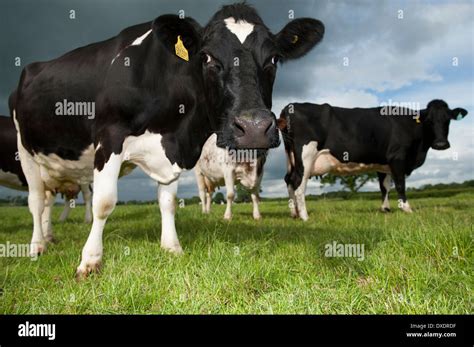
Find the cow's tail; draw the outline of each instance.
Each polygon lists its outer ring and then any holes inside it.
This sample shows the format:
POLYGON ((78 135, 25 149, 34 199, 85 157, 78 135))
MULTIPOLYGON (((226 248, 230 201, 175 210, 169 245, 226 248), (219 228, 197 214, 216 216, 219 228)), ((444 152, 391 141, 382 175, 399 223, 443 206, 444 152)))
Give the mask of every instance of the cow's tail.
POLYGON ((281 112, 279 119, 277 121, 277 125, 281 132, 287 157, 287 164, 288 162, 287 171, 287 177, 294 169, 295 164, 294 160, 295 156, 294 150, 292 130, 290 124, 290 114, 291 116, 290 108, 294 108, 293 104, 288 104, 290 105, 285 106, 281 112))

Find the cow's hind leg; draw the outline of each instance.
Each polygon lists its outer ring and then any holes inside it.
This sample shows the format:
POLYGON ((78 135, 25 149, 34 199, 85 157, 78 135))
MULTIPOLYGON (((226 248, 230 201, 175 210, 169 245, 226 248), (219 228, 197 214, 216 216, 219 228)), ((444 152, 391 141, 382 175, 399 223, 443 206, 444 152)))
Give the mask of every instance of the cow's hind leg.
POLYGON ((21 166, 27 180, 29 193, 28 196, 28 206, 33 218, 33 232, 30 247, 30 255, 35 258, 38 254, 42 254, 46 249, 46 241, 44 238, 42 228, 42 216, 44 209, 45 197, 46 199, 44 184, 41 178, 39 165, 34 161, 32 156, 22 147, 20 135, 18 138, 18 144, 21 166))
POLYGON ((170 251, 170 252, 179 254, 183 252, 178 239, 175 224, 176 198, 178 186, 178 179, 167 185, 160 184, 158 191, 158 196, 162 222, 161 247, 166 250, 170 251))
POLYGON ((42 215, 42 227, 43 237, 45 241, 50 243, 54 242, 54 238, 52 232, 51 214, 53 205, 55 200, 55 194, 48 190, 46 191, 45 192, 45 200, 44 209, 42 215))
POLYGON ((71 208, 70 203, 71 203, 69 198, 65 195, 64 200, 64 207, 60 216, 59 220, 60 222, 64 222, 68 217, 70 213, 71 208))
POLYGON ((234 190, 234 181, 235 181, 232 173, 226 173, 224 179, 225 180, 226 192, 227 204, 224 216, 224 219, 229 220, 232 218, 232 205, 234 198, 235 195, 234 190))
POLYGON ((389 198, 389 193, 391 185, 391 178, 390 174, 380 173, 382 172, 377 172, 382 198, 381 212, 391 212, 389 198))
POLYGON ((208 213, 206 199, 207 195, 204 177, 196 167, 195 172, 195 174, 198 187, 199 195, 199 196, 201 203, 202 213, 208 213))
POLYGON ((114 210, 117 200, 117 188, 118 178, 122 161, 122 155, 112 154, 109 159, 100 171, 97 169, 94 170, 94 178, 93 189, 94 193, 92 201, 93 215, 93 222, 90 234, 82 251, 82 257, 80 265, 77 269, 76 276, 78 279, 86 276, 91 272, 99 270, 101 264, 103 252, 103 243, 102 239, 104 226, 108 217, 114 210))
POLYGON ((251 193, 251 197, 253 205, 253 217, 256 221, 257 220, 261 219, 261 215, 259 209, 259 199, 258 190, 256 191, 252 191, 251 193))
POLYGON ((86 223, 91 223, 92 221, 92 192, 89 184, 83 184, 82 186, 81 184, 81 189, 84 200, 85 206, 85 217, 84 219, 86 223))

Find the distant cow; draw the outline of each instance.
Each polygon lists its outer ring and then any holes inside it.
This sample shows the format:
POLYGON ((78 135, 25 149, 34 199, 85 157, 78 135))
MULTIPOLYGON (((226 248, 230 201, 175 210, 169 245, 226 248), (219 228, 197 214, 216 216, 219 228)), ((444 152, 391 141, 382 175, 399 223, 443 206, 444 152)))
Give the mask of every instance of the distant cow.
MULTIPOLYGON (((17 144, 17 132, 11 117, 0 116, 0 185, 13 189, 21 191, 28 191, 28 186, 21 165, 18 155, 17 144)), ((69 190, 59 192, 65 197, 65 206, 59 220, 63 221, 67 219, 70 209, 70 200, 76 198, 80 190, 82 191, 86 208, 85 221, 88 223, 92 222, 92 215, 91 206, 92 198, 89 185, 84 185, 80 187, 78 185, 71 186, 69 190)), ((50 215, 52 206, 56 194, 50 194, 45 202, 45 208, 42 216, 43 228, 43 235, 48 242, 53 240, 50 215)))
POLYGON ((232 219, 232 213, 231 209, 234 198, 234 184, 239 181, 242 186, 250 191, 253 205, 253 219, 260 219, 261 217, 258 206, 259 200, 259 191, 263 173, 263 168, 266 157, 266 151, 260 151, 254 150, 238 152, 230 152, 226 149, 221 148, 216 145, 217 135, 213 134, 204 145, 200 158, 196 164, 195 171, 203 213, 209 213, 212 200, 212 195, 216 187, 225 185, 227 205, 224 218, 228 220, 232 219))
POLYGON ((448 140, 449 124, 452 119, 460 119, 467 115, 467 111, 461 108, 451 109, 443 100, 432 100, 424 110, 412 110, 394 107, 358 108, 351 109, 335 107, 328 104, 319 105, 307 103, 287 105, 283 110, 278 123, 283 135, 288 161, 288 171, 285 179, 290 197, 295 203, 290 204, 292 216, 307 220, 308 216, 305 204, 305 192, 308 179, 312 176, 330 173, 337 175, 354 175, 360 173, 374 171, 378 173, 383 202, 382 210, 389 211, 388 196, 390 185, 390 176, 392 176, 397 190, 400 208, 406 212, 413 212, 405 196, 405 177, 423 164, 429 149, 443 150, 450 147, 448 140))
POLYGON ((22 165, 29 187, 29 205, 34 221, 32 250, 42 252, 45 248, 41 230, 41 214, 46 190, 59 188, 68 182, 83 184, 93 182, 93 223, 91 232, 83 250, 76 276, 83 277, 100 266, 103 252, 102 237, 105 223, 117 203, 117 180, 124 165, 135 165, 161 184, 158 193, 162 224, 161 247, 177 254, 182 251, 175 228, 175 202, 178 178, 183 170, 192 169, 200 156, 203 145, 212 133, 217 133, 217 145, 222 148, 245 149, 267 149, 280 145, 275 116, 271 111, 273 85, 279 60, 285 61, 303 56, 323 38, 324 26, 320 21, 308 18, 291 20, 277 35, 272 34, 254 9, 244 4, 227 5, 216 13, 204 28, 194 20, 173 15, 163 15, 152 21, 127 28, 113 38, 76 49, 52 61, 31 64, 23 69, 16 95, 11 98, 10 107, 20 135, 18 148, 22 165))

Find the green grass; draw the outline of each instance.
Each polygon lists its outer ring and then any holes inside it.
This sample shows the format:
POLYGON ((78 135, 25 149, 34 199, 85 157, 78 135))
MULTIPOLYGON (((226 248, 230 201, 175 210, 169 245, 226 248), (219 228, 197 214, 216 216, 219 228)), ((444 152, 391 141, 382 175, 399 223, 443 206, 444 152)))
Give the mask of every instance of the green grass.
MULTIPOLYGON (((104 235, 104 260, 102 272, 78 284, 74 279, 74 271, 80 260, 80 254, 90 227, 82 222, 84 209, 78 206, 67 223, 54 223, 54 234, 60 242, 49 247, 46 253, 36 261, 25 258, 0 258, 0 313, 194 313, 335 313, 358 314, 381 313, 472 313, 474 276, 472 219, 474 207, 474 193, 463 193, 448 197, 411 200, 415 213, 410 215, 397 211, 388 214, 378 213, 379 200, 329 200, 309 201, 310 222, 291 219, 285 201, 267 201, 261 204, 263 220, 256 222, 251 219, 251 204, 234 204, 234 219, 230 222, 222 221, 224 206, 214 206, 210 217, 201 215, 199 206, 193 205, 177 210, 177 230, 185 253, 179 257, 160 250, 160 215, 157 205, 118 206, 107 223, 104 235), (366 258, 361 262, 354 258, 329 258, 324 256, 325 244, 333 242, 364 244, 366 258)), ((29 243, 33 223, 26 207, 0 207, 0 243, 29 243)), ((61 206, 56 206, 53 213, 55 221, 59 217, 61 206)))

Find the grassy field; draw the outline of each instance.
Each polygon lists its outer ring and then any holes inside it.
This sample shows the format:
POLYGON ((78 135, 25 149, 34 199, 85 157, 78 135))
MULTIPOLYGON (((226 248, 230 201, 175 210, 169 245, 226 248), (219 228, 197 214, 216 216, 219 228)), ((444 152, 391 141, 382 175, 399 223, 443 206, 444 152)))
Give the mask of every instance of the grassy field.
MULTIPOLYGON (((0 313, 188 313, 197 314, 220 313, 334 313, 356 314, 379 313, 474 313, 473 286, 474 282, 473 229, 474 193, 466 192, 447 197, 412 199, 411 204, 416 213, 409 215, 396 210, 389 214, 378 213, 379 200, 329 200, 309 201, 310 222, 291 219, 285 201, 269 201, 261 204, 263 220, 256 222, 251 219, 251 206, 247 204, 234 205, 234 219, 230 223, 222 220, 224 206, 214 206, 210 217, 201 216, 199 205, 192 205, 179 209, 177 215, 178 232, 185 254, 178 257, 160 250, 160 215, 157 205, 128 205, 118 206, 106 225, 104 241, 104 262, 102 272, 78 284, 74 279, 74 270, 79 263, 81 250, 89 232, 89 226, 83 223, 83 208, 79 207, 71 213, 71 219, 64 224, 54 223, 54 231, 59 243, 50 246, 47 252, 36 261, 25 258, 0 258, 0 313), (325 245, 334 242, 364 245, 364 261, 349 257, 333 258, 325 257, 325 245)), ((32 223, 27 207, 0 207, 0 243, 28 243, 31 237, 32 223)), ((53 213, 57 221, 62 206, 56 206, 53 213)))

